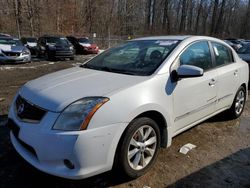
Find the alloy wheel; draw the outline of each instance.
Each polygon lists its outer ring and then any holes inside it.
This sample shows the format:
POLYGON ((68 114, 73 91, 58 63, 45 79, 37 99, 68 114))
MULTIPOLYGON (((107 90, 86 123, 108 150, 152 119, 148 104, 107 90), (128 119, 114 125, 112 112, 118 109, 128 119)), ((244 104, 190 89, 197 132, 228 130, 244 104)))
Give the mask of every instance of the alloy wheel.
POLYGON ((153 158, 156 152, 157 142, 157 136, 155 131, 152 127, 148 125, 144 125, 137 129, 131 139, 128 148, 127 157, 129 164, 130 167, 135 170, 141 170, 145 168, 150 162, 153 158))
POLYGON ((243 90, 240 90, 237 95, 236 97, 235 106, 235 110, 236 114, 240 114, 242 111, 244 107, 245 99, 245 94, 243 90))

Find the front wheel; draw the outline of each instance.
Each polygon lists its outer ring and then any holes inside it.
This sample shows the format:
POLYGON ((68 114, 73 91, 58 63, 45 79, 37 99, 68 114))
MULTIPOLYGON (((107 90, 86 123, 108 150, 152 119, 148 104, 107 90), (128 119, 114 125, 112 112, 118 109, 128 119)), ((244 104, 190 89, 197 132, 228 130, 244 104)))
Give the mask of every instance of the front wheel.
POLYGON ((238 90, 235 97, 234 101, 231 107, 228 112, 229 112, 229 113, 233 119, 239 118, 242 113, 245 105, 246 97, 246 91, 244 87, 242 85, 238 90))
POLYGON ((122 139, 120 146, 121 146, 120 151, 119 163, 126 175, 132 178, 138 177, 146 173, 150 167, 154 164, 159 149, 160 143, 160 131, 158 125, 152 119, 148 118, 139 118, 132 121, 128 127, 122 139))

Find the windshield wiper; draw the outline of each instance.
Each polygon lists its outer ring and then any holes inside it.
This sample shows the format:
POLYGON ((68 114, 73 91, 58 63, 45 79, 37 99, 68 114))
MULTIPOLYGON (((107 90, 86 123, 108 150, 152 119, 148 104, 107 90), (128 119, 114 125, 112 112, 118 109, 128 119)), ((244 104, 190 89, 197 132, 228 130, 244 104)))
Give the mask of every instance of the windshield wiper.
POLYGON ((99 70, 99 68, 94 66, 92 66, 88 64, 84 64, 79 66, 82 68, 86 68, 99 70))
POLYGON ((116 69, 105 66, 104 67, 100 67, 92 66, 88 64, 84 64, 79 66, 83 68, 87 68, 91 69, 104 71, 118 73, 132 75, 136 75, 138 74, 129 71, 116 69))
POLYGON ((104 71, 118 73, 132 75, 136 75, 138 74, 129 71, 116 69, 108 67, 104 66, 106 67, 102 67, 98 70, 103 70, 104 71))

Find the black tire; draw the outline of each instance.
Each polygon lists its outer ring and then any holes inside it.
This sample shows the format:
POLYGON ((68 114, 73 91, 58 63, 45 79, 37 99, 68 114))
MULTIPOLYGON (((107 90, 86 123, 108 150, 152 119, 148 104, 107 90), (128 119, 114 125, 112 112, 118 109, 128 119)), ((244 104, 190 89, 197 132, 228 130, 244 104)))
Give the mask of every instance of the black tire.
POLYGON ((157 157, 160 145, 160 131, 158 126, 155 121, 149 118, 143 117, 142 118, 138 118, 132 121, 124 133, 119 144, 120 148, 118 148, 118 159, 117 157, 118 162, 115 164, 119 165, 119 169, 123 168, 122 169, 123 171, 128 177, 132 178, 136 178, 146 173, 150 168, 154 164, 157 157), (152 144, 147 146, 146 145, 142 146, 134 147, 130 144, 132 137, 134 137, 136 141, 136 136, 138 138, 140 133, 138 132, 140 128, 144 128, 145 133, 151 128, 153 130, 148 137, 149 138, 156 137, 156 141, 152 144), (133 149, 139 150, 134 156, 129 159, 128 152, 129 154, 129 149, 131 149, 130 151, 135 150, 133 149), (142 168, 140 169, 135 169, 131 167, 136 158, 140 158, 139 162, 136 168, 142 168), (148 148, 151 148, 155 148, 154 152, 152 156, 149 155, 148 148), (144 168, 142 162, 144 158, 145 165, 144 168), (145 160, 150 158, 151 156, 151 160, 145 160), (133 162, 129 161, 133 159, 133 162), (142 156, 143 154, 143 158, 142 160, 142 156), (144 151, 141 150, 143 149, 144 151))
POLYGON ((51 61, 55 59, 50 53, 51 52, 46 51, 44 54, 45 60, 47 61, 51 61))
POLYGON ((74 60, 74 57, 70 57, 69 59, 72 60, 74 60))
POLYGON ((241 116, 239 115, 241 115, 243 111, 245 106, 246 96, 246 91, 244 87, 242 85, 238 90, 235 96, 234 101, 231 107, 228 111, 228 113, 232 119, 236 119, 237 118, 241 116), (239 98, 241 95, 242 93, 244 98, 244 99, 243 101, 243 97, 240 103, 241 107, 242 108, 237 110, 237 103, 239 103, 239 98))
POLYGON ((50 57, 48 52, 46 51, 44 54, 45 60, 48 61, 50 60, 50 57))

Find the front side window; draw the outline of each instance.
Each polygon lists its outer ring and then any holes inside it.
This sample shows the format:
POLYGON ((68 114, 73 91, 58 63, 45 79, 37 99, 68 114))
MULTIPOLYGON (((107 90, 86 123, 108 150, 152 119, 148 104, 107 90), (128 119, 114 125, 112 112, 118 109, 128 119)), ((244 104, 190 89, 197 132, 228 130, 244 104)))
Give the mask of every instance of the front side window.
POLYGON ((219 66, 231 63, 232 61, 233 63, 232 55, 228 48, 227 47, 223 45, 218 43, 212 42, 212 46, 214 51, 216 63, 216 66, 219 66))
POLYGON ((212 60, 210 50, 208 43, 209 42, 203 41, 199 42, 197 42, 191 45, 181 54, 180 59, 180 65, 191 65, 199 67, 203 69, 204 70, 208 70, 212 68, 212 60))
POLYGON ((136 41, 130 41, 123 44, 117 47, 108 50, 102 53, 91 60, 82 67, 105 71, 121 73, 125 74, 142 75, 149 75, 153 73, 161 64, 175 47, 178 45, 179 41, 177 40, 140 40, 136 41))

